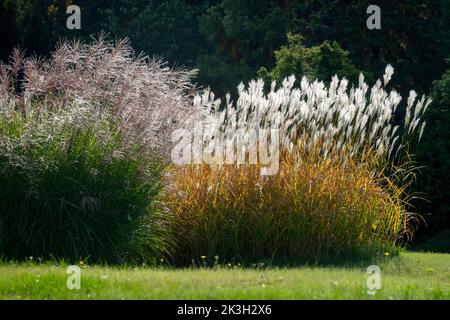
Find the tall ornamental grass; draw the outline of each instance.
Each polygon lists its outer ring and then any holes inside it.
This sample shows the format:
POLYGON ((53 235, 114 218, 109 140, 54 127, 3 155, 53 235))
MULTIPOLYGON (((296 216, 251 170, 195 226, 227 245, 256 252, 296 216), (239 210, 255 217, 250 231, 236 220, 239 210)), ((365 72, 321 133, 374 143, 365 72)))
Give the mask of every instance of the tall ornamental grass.
POLYGON ((38 121, 35 116, 25 117, 14 112, 8 117, 3 117, 0 121, 1 148, 0 163, 0 253, 8 259, 21 259, 30 257, 61 258, 76 261, 87 259, 94 261, 121 262, 127 260, 146 260, 164 253, 167 248, 164 230, 160 223, 158 214, 151 209, 152 200, 158 192, 160 170, 157 163, 131 150, 124 154, 120 153, 121 137, 108 118, 90 123, 84 119, 82 125, 73 122, 61 111, 38 121))
POLYGON ((407 101, 405 117, 398 116, 396 110, 402 98, 394 91, 388 92, 385 88, 394 71, 389 65, 384 76, 370 89, 361 75, 358 87, 348 88, 348 80, 334 77, 328 89, 321 81, 309 82, 306 78, 302 79, 300 88, 293 88, 295 77, 286 78, 279 88, 274 82, 269 93, 264 93, 262 80, 252 81, 246 89, 242 84, 238 87, 239 97, 235 104, 227 97, 225 106, 208 91, 195 98, 194 103, 208 110, 208 117, 203 120, 216 124, 208 127, 203 143, 207 150, 214 150, 214 157, 230 151, 249 150, 252 145, 262 143, 244 131, 256 128, 262 136, 262 130, 277 129, 280 143, 278 172, 273 175, 261 175, 263 165, 260 158, 258 164, 249 164, 250 154, 246 155, 247 164, 194 164, 175 167, 167 177, 167 186, 163 194, 164 209, 173 219, 177 244, 177 261, 184 263, 202 256, 249 260, 268 259, 281 259, 297 261, 366 255, 391 249, 412 235, 413 221, 420 217, 408 211, 409 187, 414 176, 415 167, 410 158, 415 141, 420 138, 425 124, 420 118, 431 102, 411 91, 407 101))
POLYGON ((9 259, 21 259, 31 257, 62 258, 74 261, 80 260, 115 262, 156 260, 169 253, 171 245, 166 219, 153 206, 154 199, 160 189, 160 178, 166 145, 163 138, 181 121, 188 118, 192 110, 186 91, 191 88, 188 80, 190 72, 170 69, 162 61, 135 55, 126 41, 111 42, 101 36, 89 44, 74 42, 62 42, 48 59, 34 57, 25 58, 18 50, 14 51, 9 62, 0 64, 0 256, 9 259))

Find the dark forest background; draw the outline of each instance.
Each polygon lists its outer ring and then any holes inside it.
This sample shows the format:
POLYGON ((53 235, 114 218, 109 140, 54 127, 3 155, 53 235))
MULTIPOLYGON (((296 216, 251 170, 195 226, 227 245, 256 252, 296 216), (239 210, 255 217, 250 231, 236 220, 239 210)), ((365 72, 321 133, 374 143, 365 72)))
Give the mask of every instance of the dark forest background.
POLYGON ((288 75, 305 76, 328 81, 335 73, 354 81, 362 71, 369 83, 382 75, 386 64, 391 63, 395 69, 392 86, 404 96, 412 89, 421 94, 431 95, 434 101, 428 116, 428 125, 415 159, 422 168, 415 187, 418 197, 427 199, 413 201, 411 210, 422 215, 428 223, 420 225, 417 240, 418 245, 434 235, 449 242, 450 216, 450 110, 450 0, 359 1, 311 0, 307 1, 279 0, 103 0, 96 1, 82 0, 65 1, 52 0, 0 0, 0 60, 7 60, 12 49, 17 46, 26 50, 26 54, 48 55, 62 37, 88 39, 102 30, 117 38, 129 37, 133 48, 138 52, 161 56, 172 65, 200 69, 195 82, 202 87, 209 86, 220 96, 228 92, 233 93, 238 84, 259 76, 269 80, 279 80, 288 75), (81 30, 67 30, 66 25, 66 7, 72 3, 81 7, 81 30), (369 30, 365 24, 369 14, 365 12, 370 3, 381 7, 381 30, 369 30))

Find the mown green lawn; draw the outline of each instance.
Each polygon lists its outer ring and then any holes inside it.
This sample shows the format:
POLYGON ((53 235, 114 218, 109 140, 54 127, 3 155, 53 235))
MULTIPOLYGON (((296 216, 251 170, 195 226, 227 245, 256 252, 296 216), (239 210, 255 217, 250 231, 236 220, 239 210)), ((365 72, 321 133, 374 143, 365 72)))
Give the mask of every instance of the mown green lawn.
POLYGON ((81 269, 81 290, 69 290, 66 285, 66 265, 22 263, 4 263, 0 265, 0 299, 7 299, 450 299, 450 254, 414 253, 403 253, 398 257, 384 256, 375 262, 381 267, 381 288, 373 297, 367 294, 366 282, 368 275, 365 267, 361 265, 350 267, 314 267, 259 269, 227 268, 195 270, 185 269, 172 270, 164 268, 149 268, 143 267, 135 268, 88 266, 81 269))

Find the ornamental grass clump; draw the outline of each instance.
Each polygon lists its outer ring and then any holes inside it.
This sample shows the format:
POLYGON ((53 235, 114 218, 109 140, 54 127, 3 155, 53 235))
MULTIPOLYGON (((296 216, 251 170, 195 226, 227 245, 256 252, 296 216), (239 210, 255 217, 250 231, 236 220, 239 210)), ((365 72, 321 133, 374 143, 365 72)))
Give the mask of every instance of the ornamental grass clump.
POLYGON ((43 104, 46 110, 56 110, 89 105, 95 106, 95 110, 108 110, 116 121, 121 134, 130 146, 137 146, 146 151, 150 150, 159 156, 164 156, 170 149, 170 133, 195 113, 190 98, 195 89, 189 80, 197 71, 169 68, 165 62, 158 58, 151 59, 144 55, 136 55, 126 38, 112 43, 103 33, 89 43, 77 41, 62 41, 56 48, 49 59, 34 57, 24 59, 22 54, 17 50, 12 53, 10 64, 1 64, 0 75, 0 100, 14 104, 16 109, 20 109, 24 112, 36 102, 43 104))
POLYGON ((153 202, 161 187, 160 176, 167 146, 163 139, 180 121, 188 118, 192 111, 186 90, 190 89, 187 71, 170 69, 161 61, 135 55, 126 41, 110 42, 101 36, 89 44, 74 42, 62 42, 49 59, 26 58, 16 50, 7 64, 0 64, 0 256, 9 259, 21 259, 29 257, 62 258, 71 261, 89 260, 118 263, 126 261, 152 261, 168 254, 171 247, 171 239, 167 227, 167 219, 154 208, 153 202))
POLYGON ((299 261, 369 255, 391 249, 412 236, 414 220, 420 219, 418 215, 408 212, 409 186, 414 176, 415 167, 410 158, 415 141, 421 137, 425 123, 420 119, 430 102, 423 97, 417 100, 416 92, 411 91, 406 107, 406 115, 401 119, 395 112, 402 99, 395 91, 388 92, 385 88, 393 73, 392 67, 388 66, 383 78, 370 89, 361 75, 358 87, 348 88, 348 80, 334 77, 329 87, 318 81, 310 82, 303 77, 299 88, 293 88, 295 77, 286 78, 278 89, 273 82, 270 92, 265 94, 262 80, 252 81, 246 89, 242 83, 238 88, 238 100, 234 104, 228 96, 224 105, 207 91, 194 99, 194 104, 208 110, 209 118, 215 125, 208 127, 203 152, 213 150, 215 156, 233 151, 245 150, 247 163, 230 163, 194 164, 175 167, 166 178, 167 186, 163 194, 164 210, 172 216, 177 244, 176 258, 179 263, 185 263, 202 255, 213 256, 217 255, 224 259, 241 259, 245 260, 276 259, 299 261), (250 150, 265 141, 256 139, 244 130, 254 133, 255 129, 261 133, 274 129, 279 139, 279 169, 272 175, 262 175, 262 162, 250 163, 250 150))

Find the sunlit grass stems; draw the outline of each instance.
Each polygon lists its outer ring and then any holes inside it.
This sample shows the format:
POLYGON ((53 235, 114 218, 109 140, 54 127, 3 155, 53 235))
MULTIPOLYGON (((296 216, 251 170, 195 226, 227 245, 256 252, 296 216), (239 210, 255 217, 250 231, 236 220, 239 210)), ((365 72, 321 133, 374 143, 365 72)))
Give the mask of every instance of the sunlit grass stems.
POLYGON ((171 187, 166 190, 164 201, 167 211, 173 214, 178 263, 189 263, 190 259, 202 256, 219 257, 236 261, 242 260, 255 262, 267 259, 296 262, 320 260, 324 261, 331 258, 358 258, 393 248, 401 234, 409 232, 408 216, 404 211, 400 189, 393 184, 380 172, 372 172, 369 158, 366 165, 350 160, 343 164, 338 155, 323 160, 317 154, 304 157, 300 165, 290 153, 283 153, 278 174, 271 176, 260 176, 260 165, 223 166, 193 165, 177 169, 170 175, 171 187))

